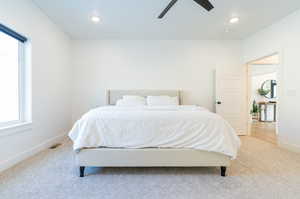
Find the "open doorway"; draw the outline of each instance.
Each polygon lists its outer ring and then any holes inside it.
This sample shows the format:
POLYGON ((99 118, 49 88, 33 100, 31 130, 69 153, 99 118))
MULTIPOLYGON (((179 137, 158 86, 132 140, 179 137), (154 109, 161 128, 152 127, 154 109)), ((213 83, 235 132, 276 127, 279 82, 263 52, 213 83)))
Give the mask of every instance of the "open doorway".
POLYGON ((277 138, 278 104, 278 88, 279 80, 278 82, 279 70, 279 56, 277 53, 272 55, 259 59, 248 64, 248 92, 249 114, 250 112, 249 121, 249 127, 250 135, 262 140, 273 143, 273 144, 277 144, 277 138))

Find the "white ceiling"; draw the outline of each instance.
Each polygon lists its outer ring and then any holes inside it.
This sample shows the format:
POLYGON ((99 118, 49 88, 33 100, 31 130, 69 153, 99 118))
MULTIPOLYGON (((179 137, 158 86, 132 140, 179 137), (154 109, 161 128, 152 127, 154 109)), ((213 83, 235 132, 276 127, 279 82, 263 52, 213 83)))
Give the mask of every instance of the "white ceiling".
POLYGON ((170 0, 32 0, 39 7, 57 24, 74 39, 242 39, 269 25, 300 8, 300 0, 211 0, 215 7, 211 12, 207 12, 192 0, 179 0, 161 21, 157 17, 170 0), (95 13, 101 17, 101 22, 97 24, 93 24, 88 18, 95 13), (228 21, 232 16, 236 16, 240 17, 240 24, 229 25, 228 21))
POLYGON ((281 62, 279 60, 279 56, 276 52, 276 54, 270 56, 264 57, 258 60, 251 62, 251 65, 277 65, 281 62))
POLYGON ((251 68, 251 75, 254 76, 259 76, 269 74, 276 73, 278 70, 278 66, 276 65, 253 65, 251 68))

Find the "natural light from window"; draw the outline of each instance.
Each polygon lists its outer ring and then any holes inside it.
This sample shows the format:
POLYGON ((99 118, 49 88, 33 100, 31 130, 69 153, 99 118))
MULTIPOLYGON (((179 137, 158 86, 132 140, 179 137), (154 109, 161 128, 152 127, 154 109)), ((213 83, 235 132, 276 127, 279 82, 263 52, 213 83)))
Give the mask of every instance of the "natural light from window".
POLYGON ((20 119, 19 112, 19 53, 19 41, 10 36, 0 32, 0 124, 3 123, 17 121, 20 119))

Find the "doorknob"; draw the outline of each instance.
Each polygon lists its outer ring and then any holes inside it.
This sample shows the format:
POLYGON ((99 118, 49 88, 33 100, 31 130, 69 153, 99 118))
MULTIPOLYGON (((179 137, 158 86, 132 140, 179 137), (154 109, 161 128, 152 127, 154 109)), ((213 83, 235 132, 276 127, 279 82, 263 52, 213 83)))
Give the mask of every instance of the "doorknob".
POLYGON ((220 101, 215 102, 219 105, 223 103, 220 101))

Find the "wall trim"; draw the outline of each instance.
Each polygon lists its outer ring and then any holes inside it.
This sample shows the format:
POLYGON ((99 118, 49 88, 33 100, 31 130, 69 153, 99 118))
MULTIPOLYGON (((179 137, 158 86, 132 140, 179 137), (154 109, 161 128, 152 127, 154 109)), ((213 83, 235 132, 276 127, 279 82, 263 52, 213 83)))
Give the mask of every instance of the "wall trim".
POLYGON ((32 126, 33 126, 32 122, 23 122, 25 123, 21 123, 6 127, 2 128, 0 128, 0 137, 8 136, 13 135, 20 133, 20 134, 23 133, 27 132, 31 130, 32 130, 32 126))
POLYGON ((51 138, 40 144, 35 146, 30 149, 20 153, 8 159, 1 162, 0 163, 0 172, 2 172, 7 169, 12 167, 24 160, 29 158, 44 150, 48 148, 52 145, 64 139, 67 135, 65 133, 52 138, 51 138))
POLYGON ((300 153, 300 146, 292 144, 287 143, 279 140, 278 143, 279 147, 286 149, 293 152, 300 153))

